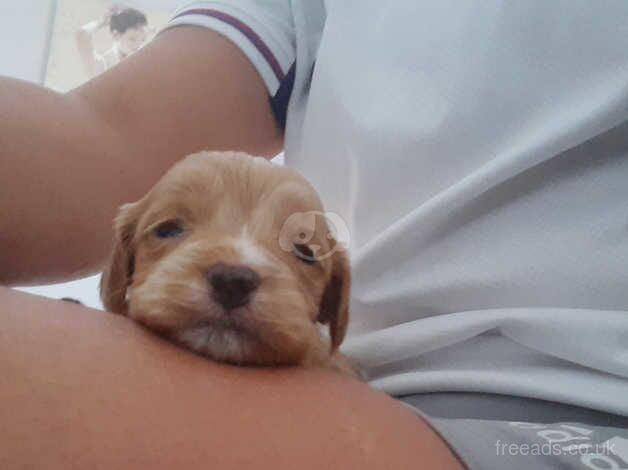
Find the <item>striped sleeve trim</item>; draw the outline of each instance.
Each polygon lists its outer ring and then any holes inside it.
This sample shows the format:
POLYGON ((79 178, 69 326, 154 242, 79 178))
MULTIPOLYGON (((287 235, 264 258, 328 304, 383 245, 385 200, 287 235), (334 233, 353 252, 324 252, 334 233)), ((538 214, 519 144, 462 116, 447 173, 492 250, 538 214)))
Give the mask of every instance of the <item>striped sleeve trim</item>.
POLYGON ((278 82, 283 82, 285 75, 280 64, 273 52, 253 29, 237 18, 228 14, 217 10, 201 8, 186 10, 173 17, 172 21, 185 17, 197 15, 214 18, 223 22, 235 28, 249 40, 266 61, 274 74, 278 82))
POLYGON ((178 10, 163 30, 179 26, 201 26, 212 30, 231 40, 247 56, 262 78, 268 91, 270 105, 278 126, 285 130, 288 105, 291 97, 295 80, 295 72, 296 60, 289 37, 281 36, 286 32, 281 30, 273 31, 274 24, 269 26, 260 21, 262 15, 256 11, 245 13, 233 5, 222 4, 212 5, 213 2, 200 2, 178 10))
POLYGON ((271 108, 277 123, 281 129, 285 129, 287 121, 287 112, 290 98, 292 94, 295 79, 296 63, 294 63, 289 70, 285 78, 281 83, 275 95, 270 98, 271 108))

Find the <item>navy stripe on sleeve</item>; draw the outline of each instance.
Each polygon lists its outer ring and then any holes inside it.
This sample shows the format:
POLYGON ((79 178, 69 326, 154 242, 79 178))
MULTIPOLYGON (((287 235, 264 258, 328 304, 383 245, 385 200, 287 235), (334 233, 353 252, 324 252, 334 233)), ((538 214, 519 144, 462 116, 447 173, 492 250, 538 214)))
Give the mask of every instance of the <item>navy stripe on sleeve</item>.
POLYGON ((286 124, 288 103, 294 86, 296 66, 296 61, 290 68, 284 79, 280 83, 280 85, 275 95, 270 98, 271 107, 277 123, 281 129, 285 129, 286 124))
POLYGON ((285 75, 276 57, 272 51, 253 29, 238 19, 230 15, 220 11, 210 9, 198 8, 183 11, 175 16, 173 20, 184 16, 199 15, 208 16, 219 20, 232 26, 244 35, 255 47, 265 59, 268 63, 274 74, 279 82, 284 81, 285 75))

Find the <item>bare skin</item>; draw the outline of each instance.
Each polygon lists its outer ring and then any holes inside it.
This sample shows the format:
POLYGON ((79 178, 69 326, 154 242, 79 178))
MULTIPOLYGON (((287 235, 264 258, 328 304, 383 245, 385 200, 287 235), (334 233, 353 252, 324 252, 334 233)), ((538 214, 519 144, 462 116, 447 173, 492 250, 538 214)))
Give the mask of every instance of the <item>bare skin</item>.
MULTIPOLYGON (((99 314, 76 304, 40 298, 0 287, 0 468, 93 469, 182 468, 257 469, 391 468, 462 469, 443 441, 425 423, 396 402, 364 385, 329 372, 300 369, 247 369, 216 364, 170 345, 121 316, 99 314)), ((175 161, 194 151, 231 149, 272 156, 282 147, 282 135, 275 125, 263 83, 245 57, 230 42, 206 30, 190 27, 170 30, 118 66, 65 96, 22 82, 0 78, 0 188, 0 284, 42 283, 75 277, 101 269, 112 238, 111 220, 119 204, 138 199, 175 161)))
POLYGON ((0 404, 0 468, 170 469, 175 468, 256 469, 437 469, 442 470, 463 468, 442 441, 424 422, 398 403, 360 383, 326 371, 299 369, 250 369, 216 364, 170 345, 121 316, 100 314, 74 304, 38 298, 0 287, 0 302, 4 310, 0 316, 0 404))

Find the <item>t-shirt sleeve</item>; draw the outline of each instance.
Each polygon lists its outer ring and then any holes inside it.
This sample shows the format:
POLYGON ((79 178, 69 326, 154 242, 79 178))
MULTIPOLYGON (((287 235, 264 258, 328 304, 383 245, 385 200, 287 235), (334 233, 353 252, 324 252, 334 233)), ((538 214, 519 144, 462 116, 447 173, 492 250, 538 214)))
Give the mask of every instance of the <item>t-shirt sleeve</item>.
POLYGON ((294 73, 296 52, 294 24, 290 0, 224 0, 220 1, 195 2, 177 10, 165 29, 186 25, 194 25, 208 28, 228 38, 246 55, 263 79, 269 94, 271 106, 279 125, 285 128, 286 110, 294 82, 294 73))

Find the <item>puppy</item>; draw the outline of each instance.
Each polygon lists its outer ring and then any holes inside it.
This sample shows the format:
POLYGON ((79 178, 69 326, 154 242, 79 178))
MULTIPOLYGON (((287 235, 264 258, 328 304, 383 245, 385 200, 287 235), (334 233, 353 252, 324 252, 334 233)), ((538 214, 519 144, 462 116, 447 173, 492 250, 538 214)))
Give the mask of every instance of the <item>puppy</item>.
POLYGON ((345 251, 332 237, 325 219, 311 214, 322 214, 323 208, 315 190, 297 172, 242 153, 201 153, 189 156, 178 163, 140 200, 121 207, 114 223, 115 236, 110 260, 101 280, 101 298, 107 310, 127 316, 179 344, 211 359, 239 365, 300 365, 332 368, 349 375, 354 375, 348 363, 336 350, 344 338, 349 316, 350 269, 345 251), (329 340, 321 333, 320 324, 329 326, 329 340))

